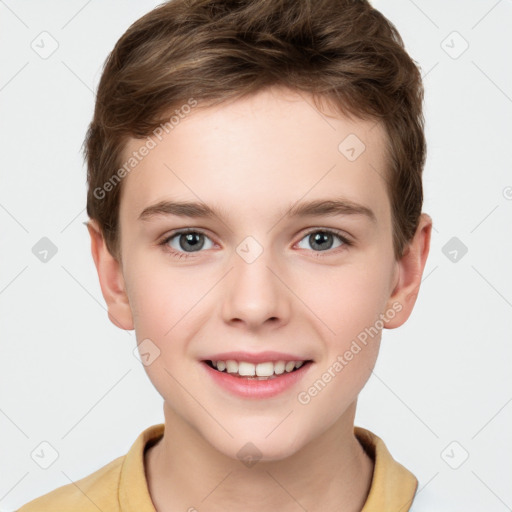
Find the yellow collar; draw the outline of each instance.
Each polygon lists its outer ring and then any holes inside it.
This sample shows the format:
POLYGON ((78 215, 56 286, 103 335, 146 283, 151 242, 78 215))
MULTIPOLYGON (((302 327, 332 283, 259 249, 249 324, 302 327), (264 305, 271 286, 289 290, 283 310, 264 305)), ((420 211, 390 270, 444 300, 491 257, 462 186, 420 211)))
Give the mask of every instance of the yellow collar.
POLYGON ((368 430, 355 426, 354 433, 365 450, 374 461, 374 471, 369 494, 361 512, 379 512, 384 511, 407 512, 411 505, 417 488, 418 482, 414 475, 392 457, 383 440, 368 430))
MULTIPOLYGON (((354 434, 370 457, 374 460, 374 469, 371 486, 367 499, 361 512, 380 512, 384 511, 407 512, 411 506, 418 484, 416 477, 408 470, 393 458, 382 440, 370 431, 360 427, 354 426, 354 434)), ((119 488, 119 499, 121 510, 129 512, 155 512, 148 489, 144 466, 144 451, 148 444, 154 444, 163 436, 165 424, 156 424, 143 431, 136 440, 125 457, 121 469, 119 488)))

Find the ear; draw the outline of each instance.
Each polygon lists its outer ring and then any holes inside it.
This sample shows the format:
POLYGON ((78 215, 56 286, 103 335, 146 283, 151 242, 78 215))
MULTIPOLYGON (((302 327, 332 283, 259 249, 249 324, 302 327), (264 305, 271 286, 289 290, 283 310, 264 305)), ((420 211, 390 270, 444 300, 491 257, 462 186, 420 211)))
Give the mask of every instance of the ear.
POLYGON ((391 295, 388 300, 386 311, 396 311, 394 317, 384 320, 384 327, 390 329, 398 327, 404 323, 409 317, 412 311, 418 295, 423 273, 430 247, 430 243, 432 226, 432 219, 427 214, 422 213, 414 236, 405 249, 402 258, 397 262, 398 268, 398 279, 391 295))
POLYGON ((94 219, 86 223, 91 239, 91 249, 92 255, 97 271, 102 293, 108 308, 108 316, 111 322, 118 327, 125 330, 134 330, 131 310, 125 288, 124 278, 122 272, 121 266, 117 260, 108 250, 101 230, 98 224, 94 219))

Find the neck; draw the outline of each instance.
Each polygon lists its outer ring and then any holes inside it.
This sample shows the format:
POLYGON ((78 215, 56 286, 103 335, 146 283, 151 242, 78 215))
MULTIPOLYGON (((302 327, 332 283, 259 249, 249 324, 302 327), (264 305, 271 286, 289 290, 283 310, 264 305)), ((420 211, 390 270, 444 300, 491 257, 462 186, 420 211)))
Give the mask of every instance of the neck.
POLYGON ((260 461, 249 467, 217 451, 199 434, 164 404, 165 422, 165 432, 161 440, 145 452, 145 464, 149 491, 157 512, 169 512, 173 510, 201 510, 230 512, 242 509, 248 512, 276 509, 286 512, 302 508, 311 512, 342 510, 349 512, 360 511, 365 503, 371 484, 373 472, 373 462, 363 449, 353 432, 355 401, 340 419, 321 435, 291 456, 279 461, 260 461))

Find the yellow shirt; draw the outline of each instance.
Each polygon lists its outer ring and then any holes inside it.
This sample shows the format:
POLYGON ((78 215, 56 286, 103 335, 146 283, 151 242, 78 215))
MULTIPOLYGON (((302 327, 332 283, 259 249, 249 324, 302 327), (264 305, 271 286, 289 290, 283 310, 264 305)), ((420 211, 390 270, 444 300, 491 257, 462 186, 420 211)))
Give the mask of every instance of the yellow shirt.
MULTIPOLYGON (((144 463, 144 450, 148 444, 153 444, 160 439, 164 431, 164 424, 158 424, 145 429, 138 437, 126 455, 117 458, 93 473, 73 483, 62 486, 22 506, 17 512, 97 512, 101 510, 107 512, 155 512, 146 481, 144 463)), ((368 430, 355 426, 354 433, 361 444, 374 461, 374 471, 369 494, 361 512, 386 512, 393 511, 408 512, 418 485, 416 477, 402 465, 394 460, 381 439, 368 430)))

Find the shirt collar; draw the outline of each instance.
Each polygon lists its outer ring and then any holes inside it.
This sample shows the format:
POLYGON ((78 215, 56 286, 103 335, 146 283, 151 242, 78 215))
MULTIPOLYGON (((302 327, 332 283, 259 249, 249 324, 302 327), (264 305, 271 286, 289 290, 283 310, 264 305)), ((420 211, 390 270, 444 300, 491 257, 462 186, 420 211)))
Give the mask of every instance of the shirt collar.
POLYGON ((128 512, 156 512, 149 492, 145 473, 144 458, 144 452, 146 448, 155 443, 163 436, 165 426, 163 423, 151 426, 143 431, 138 437, 126 455, 121 469, 119 487, 119 496, 120 510, 128 512))
POLYGON ((416 477, 402 465, 393 458, 382 440, 370 431, 355 425, 354 430, 356 437, 367 453, 374 461, 374 470, 369 494, 361 512, 379 512, 383 510, 397 512, 407 512, 411 506, 418 484, 416 477))
MULTIPOLYGON (((379 512, 383 510, 397 512, 407 512, 413 500, 418 484, 416 477, 402 465, 393 458, 382 440, 370 431, 360 427, 354 426, 354 434, 364 449, 374 461, 374 470, 369 494, 361 512, 379 512)), ((146 448, 155 443, 163 436, 165 424, 156 424, 144 430, 136 440, 125 457, 121 469, 119 487, 119 502, 122 510, 129 512, 156 512, 153 504, 148 489, 144 465, 144 452, 146 448)))

